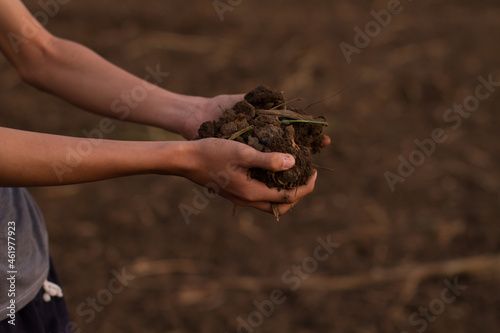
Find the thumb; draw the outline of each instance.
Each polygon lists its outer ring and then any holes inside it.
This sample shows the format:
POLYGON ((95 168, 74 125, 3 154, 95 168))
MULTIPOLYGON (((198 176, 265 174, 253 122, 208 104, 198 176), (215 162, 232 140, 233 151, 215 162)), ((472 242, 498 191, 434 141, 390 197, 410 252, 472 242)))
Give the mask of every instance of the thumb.
POLYGON ((293 156, 289 154, 281 153, 267 153, 257 152, 252 159, 247 161, 246 167, 251 168, 259 168, 264 169, 275 172, 279 171, 283 171, 289 169, 295 165, 295 160, 293 156))

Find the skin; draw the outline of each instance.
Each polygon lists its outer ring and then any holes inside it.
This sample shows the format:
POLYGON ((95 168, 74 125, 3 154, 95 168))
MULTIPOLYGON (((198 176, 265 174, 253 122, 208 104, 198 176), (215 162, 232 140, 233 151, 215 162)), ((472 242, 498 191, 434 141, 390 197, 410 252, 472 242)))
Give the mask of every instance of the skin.
MULTIPOLYGON (((29 132, 0 127, 0 159, 2 166, 0 170, 0 186, 47 186, 73 184, 148 173, 181 176, 203 186, 213 181, 211 175, 227 172, 229 176, 229 183, 221 189, 219 194, 237 205, 250 206, 272 214, 271 202, 280 203, 280 213, 284 213, 313 190, 316 178, 316 172, 307 183, 297 190, 283 191, 268 188, 263 183, 247 179, 248 168, 262 168, 273 171, 285 170, 295 165, 292 155, 277 153, 262 153, 246 145, 232 141, 217 139, 206 139, 195 141, 155 142, 140 142, 85 139, 29 132), (68 151, 78 151, 82 146, 82 141, 90 142, 92 149, 76 163, 69 163, 68 151), (55 171, 56 166, 66 166, 63 176, 55 171)), ((211 98, 189 96, 173 93, 134 76, 110 63, 89 49, 79 44, 53 36, 38 23, 19 0, 0 0, 0 49, 17 70, 24 81, 40 89, 55 95, 83 109, 106 117, 119 118, 124 115, 113 111, 112 103, 130 103, 131 93, 135 87, 143 87, 147 92, 147 98, 131 107, 124 120, 158 127, 180 134, 187 139, 194 138, 200 125, 205 121, 218 119, 224 109, 243 99, 243 95, 221 95, 211 98), (30 34, 26 34, 26 26, 31 27, 30 34)), ((324 145, 329 145, 329 137, 324 137, 324 145)))

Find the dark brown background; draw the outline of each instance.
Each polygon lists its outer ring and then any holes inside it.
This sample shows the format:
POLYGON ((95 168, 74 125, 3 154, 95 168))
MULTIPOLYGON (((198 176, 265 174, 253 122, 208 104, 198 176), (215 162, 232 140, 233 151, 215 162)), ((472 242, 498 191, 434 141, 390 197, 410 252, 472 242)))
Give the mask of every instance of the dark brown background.
MULTIPOLYGON (((56 35, 84 43, 110 61, 141 77, 158 64, 172 74, 161 85, 176 92, 207 96, 248 91, 262 83, 282 89, 289 98, 304 97, 305 105, 329 96, 362 75, 356 82, 336 97, 315 106, 311 112, 327 115, 332 145, 318 156, 315 163, 335 169, 334 174, 320 170, 316 190, 277 224, 271 216, 245 208, 231 216, 232 204, 217 198, 186 226, 178 209, 179 203, 191 204, 194 186, 188 181, 171 177, 145 176, 74 186, 31 189, 46 217, 51 239, 51 251, 61 277, 70 312, 82 332, 236 332, 238 316, 245 318, 254 310, 253 300, 264 301, 274 287, 284 290, 287 299, 255 332, 416 332, 424 325, 411 326, 407 318, 440 297, 444 280, 456 279, 468 288, 426 327, 426 332, 497 332, 500 324, 499 279, 498 265, 488 259, 500 256, 498 138, 500 92, 495 92, 455 131, 442 119, 445 111, 474 92, 479 74, 498 80, 500 9, 498 1, 402 1, 403 10, 347 65, 338 45, 343 41, 352 44, 355 26, 362 27, 371 19, 370 10, 386 8, 387 1, 244 1, 220 21, 210 1, 71 0, 46 26, 56 35), (397 172, 399 154, 407 157, 416 147, 413 140, 428 138, 434 128, 444 128, 449 138, 392 194, 383 176, 385 171, 397 172), (281 280, 282 273, 312 254, 319 236, 342 244, 295 292, 281 280), (124 268, 137 277, 87 324, 76 308, 107 287, 114 271, 124 268), (458 259, 449 267, 443 263, 458 259)), ((3 57, 0 61, 1 126, 74 136, 97 127, 100 119, 22 83, 3 57)), ((106 138, 130 140, 175 140, 179 137, 156 129, 115 121, 117 129, 106 138)), ((41 8, 34 0, 27 4, 34 13, 41 8)))

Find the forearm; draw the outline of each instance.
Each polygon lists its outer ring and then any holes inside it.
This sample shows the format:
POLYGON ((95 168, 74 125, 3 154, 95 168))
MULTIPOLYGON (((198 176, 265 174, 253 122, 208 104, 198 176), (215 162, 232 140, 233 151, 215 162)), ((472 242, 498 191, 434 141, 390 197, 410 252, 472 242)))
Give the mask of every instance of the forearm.
POLYGON ((199 110, 204 99, 199 97, 187 96, 170 92, 157 86, 169 75, 160 69, 158 64, 147 68, 145 76, 146 81, 135 76, 110 63, 86 47, 73 42, 53 37, 42 52, 43 56, 33 60, 28 64, 31 74, 27 74, 27 81, 42 89, 57 95, 75 105, 95 113, 124 120, 157 126, 178 133, 183 133, 186 120, 199 110))
POLYGON ((125 176, 150 173, 180 175, 186 170, 190 168, 190 153, 193 145, 189 142, 136 142, 84 139, 36 133, 9 129, 0 127, 0 186, 16 187, 21 186, 41 186, 60 185, 89 182, 125 176))
POLYGON ((187 118, 201 108, 200 103, 206 99, 181 95, 169 92, 156 86, 166 79, 167 74, 161 71, 156 63, 149 68, 149 83, 132 75, 110 63, 89 49, 76 43, 54 37, 40 25, 19 0, 0 0, 0 49, 18 70, 24 80, 42 89, 50 92, 84 109, 107 116, 161 127, 178 133, 185 134, 184 126, 187 118), (25 29, 27 25, 37 33, 29 36, 25 35, 25 29))

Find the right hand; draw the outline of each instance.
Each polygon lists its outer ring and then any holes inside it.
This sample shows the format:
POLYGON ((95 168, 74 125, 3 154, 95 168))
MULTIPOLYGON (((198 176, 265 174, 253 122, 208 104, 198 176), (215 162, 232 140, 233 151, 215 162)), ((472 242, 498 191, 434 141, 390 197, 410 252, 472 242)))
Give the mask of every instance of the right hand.
POLYGON ((263 183, 254 179, 249 179, 248 172, 249 168, 260 168, 276 172, 286 170, 294 166, 295 162, 293 155, 281 153, 266 153, 260 152, 249 146, 238 142, 220 139, 210 138, 190 142, 195 146, 195 152, 189 170, 184 172, 183 176, 194 182, 210 189, 239 206, 249 206, 273 214, 272 203, 279 203, 280 216, 286 212, 305 196, 312 192, 317 175, 316 171, 310 178, 307 184, 296 189, 279 191, 275 188, 269 188, 263 183))

